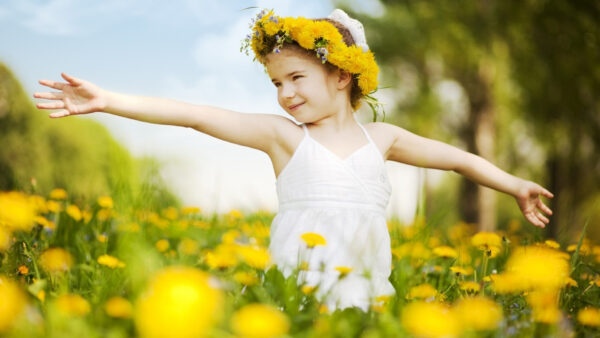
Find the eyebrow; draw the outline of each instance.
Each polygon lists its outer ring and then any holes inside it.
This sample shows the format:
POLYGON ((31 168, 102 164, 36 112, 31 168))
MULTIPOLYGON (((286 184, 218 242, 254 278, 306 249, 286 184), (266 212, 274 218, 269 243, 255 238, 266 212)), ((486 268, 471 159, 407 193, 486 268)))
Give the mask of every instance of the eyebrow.
MULTIPOLYGON (((293 76, 294 74, 304 72, 304 70, 297 70, 295 71, 294 71, 290 73, 287 74, 286 77, 293 76)), ((274 82, 278 80, 274 78, 273 79, 272 77, 272 82, 274 82)))

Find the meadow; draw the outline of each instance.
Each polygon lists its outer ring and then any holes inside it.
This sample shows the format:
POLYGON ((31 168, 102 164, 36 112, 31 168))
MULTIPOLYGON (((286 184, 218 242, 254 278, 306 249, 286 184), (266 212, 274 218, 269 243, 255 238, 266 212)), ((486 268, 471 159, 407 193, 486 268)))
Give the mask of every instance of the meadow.
MULTIPOLYGON (((15 191, 0 192, 0 336, 11 337, 166 337, 397 337, 401 336, 454 337, 597 336, 600 323, 599 297, 600 279, 599 274, 600 248, 585 238, 585 227, 578 241, 564 246, 553 240, 540 240, 530 225, 512 220, 503 231, 477 232, 474 225, 460 222, 443 231, 421 217, 409 226, 388 220, 393 256, 391 281, 397 291, 395 296, 374 298, 370 310, 366 313, 356 308, 332 311, 314 296, 318 286, 297 285, 298 272, 306 267, 302 265, 286 279, 272 263, 268 254, 269 226, 274 215, 261 211, 245 215, 236 209, 226 214, 207 215, 195 207, 167 207, 160 210, 143 210, 117 205, 109 195, 85 205, 75 204, 64 189, 54 189, 47 197, 15 191)), ((327 239, 315 233, 303 234, 307 251, 327 243, 327 239)), ((352 267, 336 267, 340 280, 353 273, 352 267)))

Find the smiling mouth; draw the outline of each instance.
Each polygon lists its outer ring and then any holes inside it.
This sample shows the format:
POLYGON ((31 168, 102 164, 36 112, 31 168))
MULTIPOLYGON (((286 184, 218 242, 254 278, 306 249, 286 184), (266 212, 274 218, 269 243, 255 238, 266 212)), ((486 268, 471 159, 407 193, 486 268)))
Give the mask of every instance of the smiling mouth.
POLYGON ((297 104, 289 107, 290 110, 294 110, 295 109, 305 103, 303 102, 304 103, 297 104))

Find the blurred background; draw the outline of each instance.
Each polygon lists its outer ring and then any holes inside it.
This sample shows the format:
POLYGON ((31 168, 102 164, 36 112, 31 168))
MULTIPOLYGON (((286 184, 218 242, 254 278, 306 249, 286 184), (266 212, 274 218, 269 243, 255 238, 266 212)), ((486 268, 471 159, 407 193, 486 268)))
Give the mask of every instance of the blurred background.
MULTIPOLYGON (((574 238, 589 218, 591 237, 599 237, 600 211, 600 65, 600 3, 587 1, 471 1, 467 2, 429 1, 192 1, 152 2, 142 1, 8 0, 0 3, 0 178, 0 190, 16 189, 44 193, 55 187, 64 188, 81 200, 107 193, 130 203, 195 205, 205 212, 225 212, 231 209, 277 211, 275 177, 267 154, 178 127, 153 125, 102 114, 53 120, 34 107, 33 92, 44 90, 37 82, 40 78, 59 80, 63 71, 110 90, 139 95, 167 97, 193 103, 209 104, 248 113, 270 113, 290 117, 277 105, 276 92, 260 64, 238 51, 251 19, 262 8, 272 8, 281 16, 325 17, 337 6, 363 22, 368 42, 381 68, 379 99, 386 104, 386 121, 423 136, 443 141, 483 157, 512 174, 542 184, 556 195, 549 203, 554 212, 550 226, 541 235, 556 238, 574 238)), ((512 220, 525 222, 513 198, 477 185, 452 172, 422 169, 387 161, 393 192, 387 215, 411 223, 418 208, 431 221, 444 225, 464 221, 488 230, 505 228, 512 220)), ((357 112, 362 124, 373 119, 368 109, 357 112)))

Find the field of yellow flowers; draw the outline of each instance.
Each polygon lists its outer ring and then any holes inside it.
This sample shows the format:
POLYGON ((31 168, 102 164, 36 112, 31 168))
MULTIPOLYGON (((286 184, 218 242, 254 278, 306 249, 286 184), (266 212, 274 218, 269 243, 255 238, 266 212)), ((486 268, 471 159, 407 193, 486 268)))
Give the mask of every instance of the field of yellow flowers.
MULTIPOLYGON (((48 196, 30 195, 20 192, 0 192, 0 336, 13 337, 287 337, 383 337, 426 336, 465 337, 598 336, 600 321, 600 248, 585 239, 585 228, 578 242, 562 247, 554 240, 539 241, 524 232, 519 222, 512 221, 504 232, 476 232, 472 225, 459 223, 444 231, 432 227, 422 220, 406 227, 390 220, 388 226, 392 241, 393 267, 390 279, 397 292, 395 296, 376 298, 368 313, 356 308, 331 311, 315 297, 315 288, 297 284, 297 271, 286 279, 272 264, 268 253, 269 227, 274 215, 263 212, 245 215, 235 210, 223 215, 205 215, 200 209, 167 207, 163 210, 133 210, 115 205, 111 197, 105 196, 88 205, 78 205, 70 199, 67 191, 55 189, 48 196)), ((314 232, 302 236, 308 248, 327 244, 327 239, 314 232)), ((347 267, 338 267, 340 279, 353 271, 347 267)))

